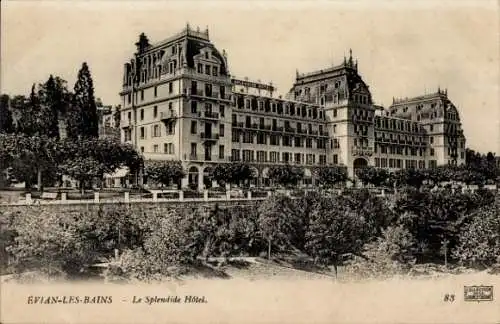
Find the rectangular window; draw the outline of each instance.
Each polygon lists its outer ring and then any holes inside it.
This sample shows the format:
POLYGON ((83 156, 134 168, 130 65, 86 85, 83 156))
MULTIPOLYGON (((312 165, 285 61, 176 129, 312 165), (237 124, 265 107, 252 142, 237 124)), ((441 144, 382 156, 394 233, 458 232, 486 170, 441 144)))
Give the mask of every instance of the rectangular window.
POLYGON ((164 143, 164 154, 168 154, 169 150, 168 152, 168 143, 164 143))
POLYGON ((338 164, 338 156, 339 155, 335 154, 333 156, 333 164, 338 164))
POLYGON ((153 151, 154 153, 158 153, 158 145, 153 145, 153 151))
POLYGON ((140 119, 141 121, 144 120, 144 109, 141 109, 140 112, 140 119))
POLYGON ((244 132, 243 137, 243 143, 252 143, 253 145, 253 134, 250 132, 244 132))
POLYGON ((140 95, 141 93, 141 101, 145 100, 144 99, 144 90, 141 90, 140 95))
POLYGON ((224 145, 220 145, 219 148, 219 159, 224 159, 224 145))
POLYGON ((140 139, 145 139, 145 129, 146 128, 142 127, 140 129, 140 139))
POLYGON ((294 140, 295 144, 295 147, 302 147, 302 142, 300 137, 295 137, 295 142, 294 140))
POLYGON ((203 65, 200 63, 198 63, 197 66, 197 72, 199 73, 203 73, 203 65))
POLYGON ((161 130, 159 125, 154 125, 153 128, 153 137, 159 137, 161 136, 160 132, 161 130))
POLYGON ((140 147, 141 153, 144 153, 144 147, 142 146, 140 147))
POLYGON ((157 97, 157 88, 155 85, 154 90, 154 97, 157 97))
POLYGON ((128 112, 128 119, 130 122, 131 118, 131 112, 128 112))
POLYGON ((131 101, 131 93, 129 93, 127 97, 129 98, 127 100, 130 105, 131 101))
POLYGON ((196 156, 197 154, 197 143, 191 143, 191 156, 196 156))
POLYGON ((191 113, 197 114, 195 113, 197 113, 197 102, 195 101, 191 101, 191 113))
POLYGON ((218 69, 215 65, 212 69, 213 75, 214 76, 218 76, 218 69))
POLYGON ((319 164, 321 165, 325 165, 326 163, 326 155, 320 155, 319 158, 319 164))
POLYGON ((239 161, 240 159, 240 150, 236 149, 232 149, 231 154, 231 160, 234 161, 239 161))
POLYGON ((172 93, 173 91, 173 83, 171 82, 169 82, 169 93, 172 93))
POLYGON ((221 117, 225 117, 225 109, 224 105, 220 105, 219 112, 220 110, 220 115, 221 117))
POLYGON ((220 124, 219 127, 219 135, 220 137, 224 137, 224 126, 225 126, 224 124, 220 124))
POLYGON ((210 67, 211 69, 210 65, 206 65, 205 68, 205 74, 210 75, 211 70, 210 67))
POLYGON ((191 121, 191 134, 197 134, 197 122, 195 121, 191 121))
POLYGON ((240 140, 239 132, 236 130, 232 130, 232 142, 234 143, 238 143, 240 140))
POLYGON ((156 118, 157 118, 158 112, 157 106, 154 106, 153 111, 153 117, 156 118))

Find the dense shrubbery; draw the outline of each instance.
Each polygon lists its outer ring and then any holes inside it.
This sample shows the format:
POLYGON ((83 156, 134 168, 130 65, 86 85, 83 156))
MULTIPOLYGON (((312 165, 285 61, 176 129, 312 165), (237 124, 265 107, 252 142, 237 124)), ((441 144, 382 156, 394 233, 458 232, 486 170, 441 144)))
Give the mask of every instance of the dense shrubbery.
POLYGON ((200 209, 177 209, 160 206, 120 205, 90 207, 86 210, 40 211, 36 209, 16 215, 2 214, 1 242, 5 248, 2 256, 17 273, 36 268, 48 274, 60 273, 71 276, 83 273, 94 263, 113 261, 106 273, 111 277, 145 280, 177 275, 207 261, 208 257, 257 256, 264 254, 271 258, 276 255, 300 252, 309 256, 319 266, 332 266, 347 265, 346 271, 355 271, 364 275, 388 274, 406 272, 416 263, 457 263, 473 266, 492 266, 500 252, 500 203, 488 192, 465 193, 444 188, 436 191, 418 190, 409 188, 399 192, 390 199, 376 196, 366 190, 352 190, 342 196, 313 192, 303 192, 297 198, 281 195, 274 195, 258 206, 200 209), (120 258, 114 259, 115 250, 120 251, 120 258))

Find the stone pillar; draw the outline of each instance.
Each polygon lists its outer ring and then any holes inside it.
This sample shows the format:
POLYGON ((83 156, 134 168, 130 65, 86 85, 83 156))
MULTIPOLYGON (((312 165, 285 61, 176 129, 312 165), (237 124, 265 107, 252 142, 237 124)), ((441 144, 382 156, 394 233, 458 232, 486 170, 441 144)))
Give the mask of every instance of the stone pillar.
POLYGON ((231 199, 231 195, 229 190, 227 190, 226 193, 226 200, 230 200, 231 199))
POLYGON ((94 192, 94 201, 95 203, 99 203, 99 192, 94 192))
POLYGON ((130 194, 127 190, 124 194, 124 199, 126 203, 130 202, 130 194))
POLYGON ((179 193, 179 201, 183 201, 184 199, 184 195, 182 190, 180 190, 179 193))
POLYGON ((66 192, 62 192, 61 195, 61 201, 66 201, 67 199, 67 193, 66 192))
POLYGON ((31 193, 26 193, 26 203, 28 204, 32 204, 33 200, 32 202, 32 198, 31 193))
POLYGON ((250 189, 247 193, 247 197, 250 201, 252 198, 252 193, 250 189))
POLYGON ((204 201, 208 201, 209 195, 208 194, 208 190, 204 190, 204 201))
POLYGON ((152 195, 152 197, 153 201, 157 201, 158 197, 158 193, 157 192, 153 192, 152 195))
POLYGON ((201 172, 199 172, 198 177, 198 190, 200 191, 204 190, 203 175, 203 173, 201 172))
POLYGON ((187 174, 185 177, 181 179, 181 188, 188 188, 189 184, 189 180, 187 174))

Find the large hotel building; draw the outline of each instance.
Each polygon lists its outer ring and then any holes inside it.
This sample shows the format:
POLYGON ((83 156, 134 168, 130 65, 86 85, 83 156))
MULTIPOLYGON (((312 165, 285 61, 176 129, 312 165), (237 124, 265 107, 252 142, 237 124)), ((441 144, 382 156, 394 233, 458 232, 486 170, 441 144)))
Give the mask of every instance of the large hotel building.
POLYGON ((121 141, 133 144, 143 155, 145 159, 162 160, 180 160, 188 174, 182 182, 183 187, 191 184, 201 188, 206 184, 210 170, 215 164, 233 161, 244 161, 255 167, 256 184, 268 185, 267 171, 269 166, 286 163, 304 166, 305 172, 305 184, 315 184, 313 167, 329 165, 344 165, 352 177, 355 168, 368 165, 390 169, 409 168, 426 168, 444 164, 463 164, 465 160, 465 141, 458 112, 444 90, 439 89, 434 93, 411 98, 394 99, 391 106, 387 108, 375 105, 368 87, 358 72, 358 61, 353 61, 352 54, 337 66, 304 74, 297 73, 292 89, 283 97, 276 94, 276 90, 272 85, 231 77, 225 51, 220 52, 210 41, 208 31, 194 30, 187 25, 184 31, 153 45, 143 33, 136 44, 137 49, 132 58, 124 64, 123 87, 121 93, 121 141))

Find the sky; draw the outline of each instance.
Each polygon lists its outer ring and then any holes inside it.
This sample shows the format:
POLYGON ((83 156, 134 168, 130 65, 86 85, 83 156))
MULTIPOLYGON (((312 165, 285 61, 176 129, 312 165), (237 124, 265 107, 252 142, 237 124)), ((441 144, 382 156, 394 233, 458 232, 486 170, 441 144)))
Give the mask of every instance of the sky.
POLYGON ((236 0, 214 1, 36 1, 1 1, 1 52, 0 89, 3 94, 28 94, 33 83, 45 81, 51 73, 68 81, 69 88, 73 88, 78 70, 83 62, 88 62, 94 82, 96 97, 102 98, 104 104, 119 104, 124 63, 132 56, 138 36, 143 31, 154 44, 180 31, 189 23, 193 27, 208 28, 211 40, 220 51, 226 49, 230 73, 235 77, 272 82, 282 95, 292 87, 296 71, 305 72, 317 70, 340 64, 351 49, 358 62, 359 72, 370 88, 374 101, 386 107, 390 106, 393 97, 410 97, 437 91, 438 87, 448 90, 448 96, 458 108, 469 147, 482 152, 492 151, 500 156, 500 68, 499 64, 500 44, 499 2, 495 1, 404 1, 294 1, 278 0, 249 2, 236 0))

